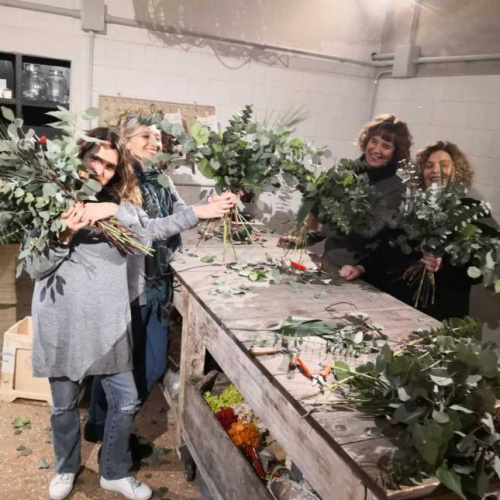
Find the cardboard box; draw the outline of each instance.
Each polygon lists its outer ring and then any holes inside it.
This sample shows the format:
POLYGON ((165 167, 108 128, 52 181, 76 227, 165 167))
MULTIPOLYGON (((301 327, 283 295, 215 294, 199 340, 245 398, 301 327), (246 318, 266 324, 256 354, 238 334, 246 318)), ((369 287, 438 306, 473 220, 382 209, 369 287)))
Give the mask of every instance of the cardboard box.
POLYGON ((18 398, 32 399, 46 401, 51 404, 52 400, 49 382, 47 378, 37 378, 33 377, 31 360, 33 336, 32 335, 32 320, 29 315, 9 328, 4 335, 2 355, 2 362, 0 380, 0 401, 11 402, 18 398))

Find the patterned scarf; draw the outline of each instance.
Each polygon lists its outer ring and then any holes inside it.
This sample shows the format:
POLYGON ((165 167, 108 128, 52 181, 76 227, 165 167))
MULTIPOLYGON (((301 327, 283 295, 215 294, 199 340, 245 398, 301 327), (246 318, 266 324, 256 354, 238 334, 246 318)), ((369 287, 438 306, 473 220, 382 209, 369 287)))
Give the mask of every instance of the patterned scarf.
MULTIPOLYGON (((167 321, 170 303, 172 298, 173 286, 173 277, 169 265, 175 253, 183 244, 179 233, 165 240, 153 242, 154 254, 146 257, 146 286, 147 304, 153 307, 153 312, 157 313, 161 312, 162 321, 167 321)), ((153 168, 145 171, 138 166, 134 168, 143 200, 143 208, 150 218, 162 218, 172 215, 175 200, 170 188, 164 188, 158 182, 159 171, 153 168)))

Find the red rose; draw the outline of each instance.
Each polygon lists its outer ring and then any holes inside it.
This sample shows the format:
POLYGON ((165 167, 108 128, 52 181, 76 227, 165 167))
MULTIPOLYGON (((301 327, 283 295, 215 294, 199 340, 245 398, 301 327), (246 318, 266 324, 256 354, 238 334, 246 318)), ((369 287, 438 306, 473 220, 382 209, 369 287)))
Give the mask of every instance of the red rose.
POLYGON ((39 138, 39 143, 41 144, 45 144, 47 142, 47 138, 44 136, 43 136, 39 138))

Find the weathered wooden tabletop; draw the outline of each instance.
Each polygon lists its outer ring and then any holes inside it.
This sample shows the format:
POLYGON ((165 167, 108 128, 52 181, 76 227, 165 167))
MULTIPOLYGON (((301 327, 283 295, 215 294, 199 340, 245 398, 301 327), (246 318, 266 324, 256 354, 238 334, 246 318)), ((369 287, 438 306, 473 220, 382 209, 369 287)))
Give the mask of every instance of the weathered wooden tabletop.
MULTIPOLYGON (((361 281, 347 282, 338 276, 322 274, 311 283, 285 283, 253 282, 228 268, 227 264, 235 261, 232 250, 228 248, 225 263, 222 258, 222 243, 217 240, 208 240, 196 251, 198 235, 194 230, 184 236, 185 251, 177 255, 172 267, 185 292, 196 302, 190 308, 199 342, 204 344, 240 391, 262 421, 323 498, 420 498, 439 496, 443 491, 432 482, 398 491, 386 491, 381 482, 376 462, 397 444, 399 438, 387 423, 363 418, 359 413, 331 408, 336 396, 330 392, 322 395, 301 372, 288 370, 288 357, 282 354, 253 358, 248 351, 252 345, 273 345, 273 334, 268 331, 290 316, 302 316, 330 321, 349 312, 363 312, 369 315, 371 321, 383 325, 390 344, 403 345, 415 330, 438 326, 435 320, 361 281), (216 289, 226 287, 234 289, 242 285, 249 287, 244 294, 217 293, 216 289), (202 256, 215 256, 214 263, 202 263, 202 256)), ((309 256, 297 252, 284 255, 284 250, 277 246, 277 236, 264 233, 262 241, 255 245, 239 245, 235 247, 238 263, 256 264, 271 259, 299 260, 310 267, 314 266, 309 256)), ((324 343, 320 338, 308 338, 301 346, 301 356, 312 369, 320 370, 320 364, 341 359, 352 365, 365 359, 327 355, 324 343)))

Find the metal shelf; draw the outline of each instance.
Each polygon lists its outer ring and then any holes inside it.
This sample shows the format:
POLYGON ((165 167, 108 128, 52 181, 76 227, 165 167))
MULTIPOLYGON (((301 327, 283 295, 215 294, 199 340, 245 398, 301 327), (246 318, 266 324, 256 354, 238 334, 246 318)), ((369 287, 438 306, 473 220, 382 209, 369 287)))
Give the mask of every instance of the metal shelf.
POLYGON ((11 105, 15 106, 17 103, 17 99, 10 99, 0 98, 0 105, 11 105))
POLYGON ((57 102, 49 101, 32 101, 25 99, 21 99, 20 104, 24 107, 28 106, 31 107, 46 108, 51 109, 55 109, 59 106, 66 107, 64 108, 68 109, 70 105, 57 102))

